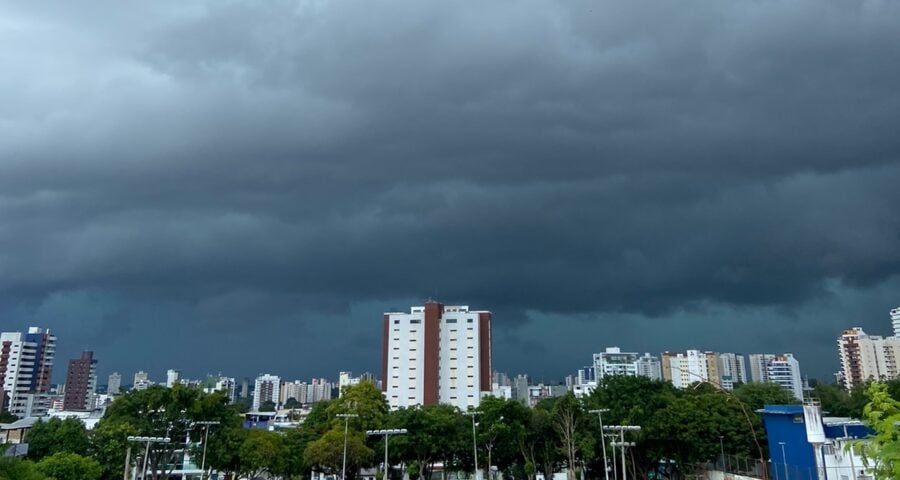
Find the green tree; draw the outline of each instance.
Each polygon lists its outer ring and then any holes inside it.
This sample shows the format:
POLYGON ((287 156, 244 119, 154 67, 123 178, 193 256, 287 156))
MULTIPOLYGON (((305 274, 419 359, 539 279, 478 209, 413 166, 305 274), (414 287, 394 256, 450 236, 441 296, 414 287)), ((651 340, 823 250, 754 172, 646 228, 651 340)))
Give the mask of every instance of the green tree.
POLYGON ((558 399, 554 403, 552 411, 554 428, 559 436, 567 466, 567 480, 574 480, 576 476, 576 470, 579 466, 578 458, 583 452, 584 439, 588 437, 581 430, 584 424, 585 412, 577 398, 571 392, 558 399))
MULTIPOLYGON (((656 444, 654 439, 648 439, 646 434, 657 413, 664 409, 684 393, 668 382, 660 381, 640 376, 610 375, 601 379, 598 386, 585 401, 587 410, 608 409, 602 416, 604 425, 634 425, 642 427, 642 431, 629 433, 629 436, 637 445, 629 450, 637 469, 643 471, 646 466, 658 464, 659 460, 670 458, 665 455, 666 443, 656 444)), ((596 414, 590 414, 584 430, 593 437, 593 459, 588 464, 592 471, 602 473, 606 467, 603 462, 604 457, 602 449, 605 443, 607 450, 608 466, 612 467, 614 460, 610 457, 612 450, 609 441, 603 442, 600 437, 601 433, 599 420, 596 414)), ((710 384, 703 387, 709 390, 710 384)))
MULTIPOLYGON (((344 453, 344 430, 340 428, 334 428, 317 440, 309 444, 304 453, 304 461, 312 467, 333 473, 342 472, 344 453)), ((350 431, 347 435, 347 446, 346 453, 348 477, 353 478, 355 474, 361 467, 371 464, 375 452, 365 444, 365 433, 350 431)))
MULTIPOLYGON (((155 385, 143 391, 131 391, 119 397, 110 406, 92 434, 92 452, 105 468, 103 478, 113 479, 119 476, 128 444, 125 438, 129 435, 168 437, 174 440, 169 443, 157 443, 150 449, 149 464, 150 477, 156 480, 168 473, 159 471, 167 465, 174 469, 184 444, 184 439, 189 436, 192 442, 200 442, 203 429, 194 426, 194 421, 218 421, 220 425, 210 428, 209 447, 213 447, 223 436, 220 432, 241 427, 241 419, 221 391, 206 395, 197 389, 176 385, 171 389, 155 385)), ((214 454, 208 457, 208 464, 216 468, 218 460, 214 454)), ((141 451, 131 457, 136 461, 141 451)), ((138 450, 139 444, 129 445, 138 450)), ((211 448, 214 453, 223 449, 211 448)))
POLYGON ((0 456, 0 480, 49 480, 46 476, 39 472, 36 468, 33 462, 16 458, 6 457, 0 456))
MULTIPOLYGON (((700 462, 714 461, 720 451, 720 436, 726 453, 749 457, 757 456, 756 442, 753 437, 742 405, 727 394, 710 387, 689 389, 682 395, 674 399, 664 408, 657 412, 642 432, 642 437, 647 443, 653 457, 657 459, 667 458, 675 461, 677 466, 685 466, 700 462)), ((758 423, 758 416, 750 417, 758 423)))
POLYGON ((240 468, 239 472, 251 480, 271 476, 279 476, 285 468, 284 462, 285 452, 282 436, 278 433, 259 429, 250 429, 239 449, 240 468))
POLYGON ((260 404, 258 411, 261 412, 272 412, 276 410, 276 405, 274 401, 269 400, 260 404))
POLYGON ((444 404, 397 409, 388 416, 387 423, 388 428, 407 428, 408 434, 391 438, 390 453, 394 459, 408 464, 415 463, 419 478, 430 478, 435 462, 444 462, 448 467, 460 464, 461 454, 466 445, 471 450, 471 433, 467 426, 467 421, 455 407, 444 404))
POLYGON ((100 480, 103 470, 101 466, 95 459, 68 452, 58 452, 44 458, 36 464, 36 469, 45 475, 55 480, 100 480))
POLYGON ((26 434, 26 441, 29 445, 28 459, 37 460, 59 452, 82 453, 87 452, 89 445, 88 434, 82 421, 76 418, 67 418, 63 420, 56 418, 52 418, 46 421, 42 419, 38 420, 26 434))
POLYGON ((17 421, 18 417, 4 410, 0 409, 0 423, 12 423, 17 421))
POLYGON ((867 392, 870 401, 864 409, 864 417, 867 425, 874 430, 875 436, 862 444, 862 451, 865 463, 876 472, 876 478, 900 478, 900 423, 900 402, 889 395, 887 384, 874 382, 869 385, 867 392))
POLYGON ((767 404, 780 405, 789 405, 801 403, 789 392, 777 384, 769 383, 747 383, 740 386, 734 390, 733 394, 751 411, 755 411, 762 408, 767 404))
POLYGON ((301 405, 299 401, 296 398, 292 397, 287 399, 285 403, 284 408, 288 409, 292 409, 299 408, 301 405))
POLYGON ((513 478, 517 466, 525 467, 520 450, 519 440, 525 435, 525 426, 530 416, 528 409, 518 401, 502 399, 490 396, 482 399, 479 409, 483 414, 479 416, 478 443, 486 450, 488 465, 496 465, 498 470, 513 478))
POLYGON ((350 413, 358 415, 351 422, 351 426, 361 431, 381 428, 384 424, 389 409, 386 399, 381 391, 371 382, 363 382, 356 385, 344 387, 341 397, 328 403, 325 412, 330 423, 328 429, 343 425, 343 421, 336 414, 350 413))

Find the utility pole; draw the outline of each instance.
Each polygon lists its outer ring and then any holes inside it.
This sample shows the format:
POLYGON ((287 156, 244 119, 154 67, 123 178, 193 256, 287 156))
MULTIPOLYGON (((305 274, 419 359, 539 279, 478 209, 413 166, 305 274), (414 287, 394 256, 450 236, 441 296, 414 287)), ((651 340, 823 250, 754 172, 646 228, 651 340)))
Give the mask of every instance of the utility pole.
POLYGON ((471 410, 463 413, 465 415, 471 417, 472 421, 473 452, 474 460, 474 472, 475 480, 478 480, 478 474, 477 476, 478 466, 477 450, 476 429, 475 431, 476 423, 476 416, 481 414, 482 412, 475 410, 471 410))
POLYGON ((609 468, 606 449, 605 436, 603 433, 603 429, 602 414, 607 412, 610 410, 606 408, 599 409, 594 409, 589 411, 589 413, 597 413, 601 431, 601 440, 603 455, 605 480, 609 480, 609 468))
POLYGON ((604 426, 604 430, 617 431, 619 434, 619 442, 612 445, 621 447, 621 457, 622 479, 627 480, 627 472, 625 452, 626 448, 635 446, 635 443, 631 442, 625 442, 624 437, 625 431, 637 431, 641 430, 641 426, 623 425, 604 426))
POLYGON ((408 433, 407 429, 403 428, 404 429, 393 429, 371 430, 366 431, 366 434, 370 436, 384 436, 385 445, 384 456, 384 478, 381 480, 389 480, 389 470, 388 447, 390 435, 398 435, 408 433))
POLYGON ((341 480, 346 480, 347 451, 348 425, 350 418, 354 418, 359 416, 356 414, 337 414, 336 417, 343 418, 345 421, 344 438, 343 455, 342 472, 341 480))
MULTIPOLYGON (((203 445, 203 449, 201 465, 201 474, 203 477, 205 471, 205 467, 209 429, 210 425, 218 425, 221 423, 218 421, 197 421, 192 423, 195 425, 200 425, 204 426, 203 445)), ((204 476, 207 478, 210 476, 208 474, 204 476)))
POLYGON ((170 443, 171 439, 168 437, 162 437, 128 436, 127 440, 131 442, 135 442, 146 443, 145 452, 141 476, 141 480, 146 480, 146 475, 148 466, 149 454, 149 450, 152 443, 170 443))

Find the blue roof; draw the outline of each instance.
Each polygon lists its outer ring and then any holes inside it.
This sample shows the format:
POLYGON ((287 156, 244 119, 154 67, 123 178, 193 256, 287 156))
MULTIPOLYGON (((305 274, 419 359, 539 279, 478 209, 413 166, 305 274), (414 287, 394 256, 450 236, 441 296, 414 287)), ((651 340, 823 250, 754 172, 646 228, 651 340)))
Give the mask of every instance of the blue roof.
POLYGON ((792 415, 803 414, 803 405, 764 405, 764 408, 756 411, 759 413, 768 414, 773 414, 792 415))

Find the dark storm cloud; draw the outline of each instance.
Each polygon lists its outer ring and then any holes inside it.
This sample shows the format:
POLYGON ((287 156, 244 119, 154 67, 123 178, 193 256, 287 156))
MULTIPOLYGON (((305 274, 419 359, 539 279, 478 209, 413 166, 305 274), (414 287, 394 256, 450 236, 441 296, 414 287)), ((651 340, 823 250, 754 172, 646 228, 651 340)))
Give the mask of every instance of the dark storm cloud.
POLYGON ((805 351, 816 375, 833 368, 832 345, 818 349, 724 333, 730 342, 684 333, 703 325, 727 325, 727 332, 751 332, 761 324, 819 330, 825 343, 851 323, 886 329, 884 310, 900 300, 889 295, 900 271, 899 135, 900 9, 891 2, 496 2, 492 4, 383 2, 376 6, 339 2, 108 4, 5 7, 0 19, 0 57, 8 67, 0 79, 0 280, 4 326, 40 320, 69 334, 69 352, 102 338, 112 368, 138 368, 162 350, 173 366, 253 372, 288 362, 285 373, 324 374, 339 368, 374 369, 377 342, 341 332, 368 330, 383 310, 432 297, 494 309, 498 320, 498 360, 508 368, 561 372, 580 363, 569 353, 547 349, 545 366, 527 358, 549 323, 590 331, 584 352, 626 341, 648 350, 684 347, 805 351), (221 353, 239 349, 271 355, 251 363, 233 362, 221 353), (823 305, 850 303, 839 317, 823 305))

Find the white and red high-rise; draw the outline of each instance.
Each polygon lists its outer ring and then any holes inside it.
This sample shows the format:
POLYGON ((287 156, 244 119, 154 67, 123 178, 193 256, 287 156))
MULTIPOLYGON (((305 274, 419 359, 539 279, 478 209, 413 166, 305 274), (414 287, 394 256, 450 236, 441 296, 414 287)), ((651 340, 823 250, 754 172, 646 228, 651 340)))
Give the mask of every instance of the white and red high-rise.
POLYGON ((450 404, 464 410, 477 407, 482 396, 491 393, 491 312, 470 310, 468 306, 451 306, 429 301, 423 306, 413 306, 409 313, 391 312, 384 314, 384 334, 382 368, 382 388, 392 409, 419 405, 450 404))

